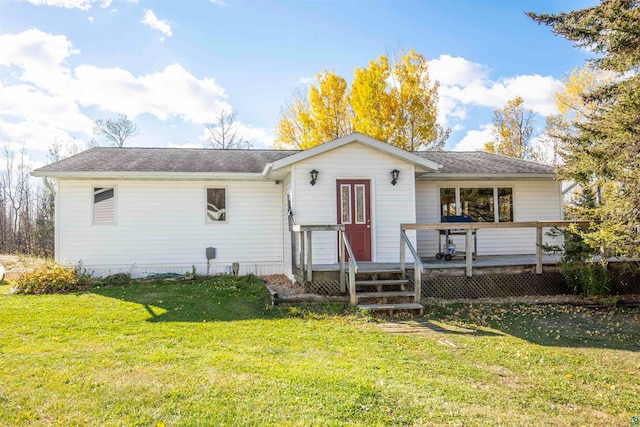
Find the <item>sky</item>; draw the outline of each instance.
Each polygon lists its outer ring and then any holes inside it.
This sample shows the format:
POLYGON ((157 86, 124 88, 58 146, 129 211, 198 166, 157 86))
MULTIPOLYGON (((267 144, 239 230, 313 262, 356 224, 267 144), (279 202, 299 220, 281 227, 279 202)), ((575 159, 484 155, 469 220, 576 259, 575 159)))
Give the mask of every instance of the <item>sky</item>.
POLYGON ((64 147, 82 146, 92 138, 95 120, 113 118, 124 113, 138 125, 138 134, 126 142, 128 146, 157 147, 202 147, 207 140, 203 123, 210 122, 222 111, 236 111, 240 134, 255 148, 271 148, 281 108, 294 90, 306 88, 323 69, 334 70, 351 82, 355 68, 363 67, 380 55, 413 48, 428 59, 430 79, 440 81, 438 122, 453 129, 446 150, 480 150, 490 138, 493 111, 518 95, 524 98, 525 106, 535 111, 537 131, 542 132, 545 116, 556 112, 552 95, 573 68, 584 65, 590 55, 526 17, 524 12, 553 13, 583 8, 596 4, 596 0, 522 0, 330 1, 184 0, 180 1, 110 0, 0 0, 0 143, 26 146, 35 165, 46 163, 47 148, 56 142, 64 147))

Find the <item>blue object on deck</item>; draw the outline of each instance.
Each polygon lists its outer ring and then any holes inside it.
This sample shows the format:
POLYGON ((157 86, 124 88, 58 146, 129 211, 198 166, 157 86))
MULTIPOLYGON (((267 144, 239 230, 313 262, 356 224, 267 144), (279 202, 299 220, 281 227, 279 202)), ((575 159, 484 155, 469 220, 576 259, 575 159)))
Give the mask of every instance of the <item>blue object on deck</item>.
POLYGON ((473 219, 468 215, 451 215, 449 216, 442 216, 441 218, 441 222, 453 223, 466 222, 473 222, 473 219))

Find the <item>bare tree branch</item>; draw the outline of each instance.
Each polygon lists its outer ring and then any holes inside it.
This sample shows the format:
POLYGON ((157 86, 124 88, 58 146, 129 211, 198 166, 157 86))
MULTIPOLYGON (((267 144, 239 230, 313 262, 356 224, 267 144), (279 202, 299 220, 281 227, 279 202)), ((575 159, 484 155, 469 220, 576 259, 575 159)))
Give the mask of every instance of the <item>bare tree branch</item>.
POLYGON ((214 122, 204 124, 205 128, 209 131, 209 135, 206 146, 217 149, 229 149, 240 148, 244 145, 251 146, 247 142, 243 140, 242 136, 238 134, 237 112, 234 111, 230 113, 223 109, 216 117, 214 122))
POLYGON ((138 131, 137 126, 133 121, 129 120, 126 114, 121 114, 115 119, 109 119, 105 120, 101 119, 95 121, 94 134, 96 138, 92 139, 89 145, 94 146, 99 145, 103 145, 119 147, 123 147, 127 139, 136 135, 138 131))

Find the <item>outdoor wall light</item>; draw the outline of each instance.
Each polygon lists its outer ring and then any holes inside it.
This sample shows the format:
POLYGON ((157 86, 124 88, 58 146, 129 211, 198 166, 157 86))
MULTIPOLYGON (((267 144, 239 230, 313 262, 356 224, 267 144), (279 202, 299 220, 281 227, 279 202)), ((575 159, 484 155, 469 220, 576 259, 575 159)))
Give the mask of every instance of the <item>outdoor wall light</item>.
POLYGON ((310 183, 312 186, 316 183, 318 175, 319 172, 316 170, 314 169, 310 171, 311 180, 310 183))
POLYGON ((392 179, 391 184, 395 186, 397 183, 400 171, 396 169, 395 169, 391 171, 391 175, 392 179))

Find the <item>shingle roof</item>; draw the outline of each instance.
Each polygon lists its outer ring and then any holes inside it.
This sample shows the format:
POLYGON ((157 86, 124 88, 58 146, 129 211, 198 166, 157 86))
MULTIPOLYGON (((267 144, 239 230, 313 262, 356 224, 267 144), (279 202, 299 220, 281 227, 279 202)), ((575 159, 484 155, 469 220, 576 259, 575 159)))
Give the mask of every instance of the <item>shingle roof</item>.
MULTIPOLYGON (((266 164, 289 156, 300 151, 270 150, 231 150, 164 148, 131 148, 95 147, 71 157, 35 170, 40 175, 49 172, 145 172, 260 173, 266 164)), ((485 152, 463 152, 424 151, 413 153, 444 166, 435 174, 554 174, 553 167, 485 152)))
POLYGON ((421 151, 413 153, 442 165, 444 167, 437 173, 450 174, 555 174, 555 169, 551 166, 482 151, 465 152, 444 151, 421 151))
POLYGON ((133 148, 95 147, 86 151, 35 170, 39 172, 184 172, 260 173, 266 164, 298 152, 297 151, 265 150, 224 150, 202 149, 166 148, 133 148))

